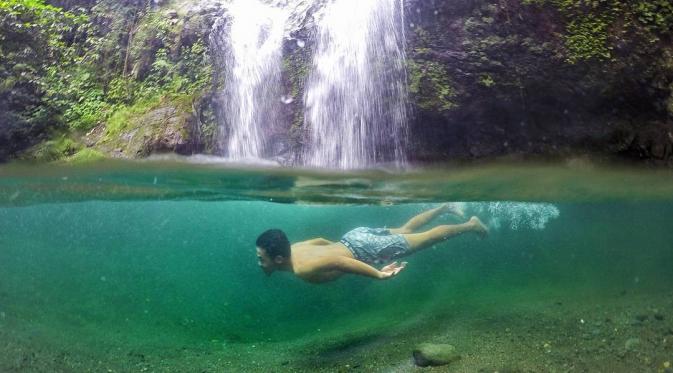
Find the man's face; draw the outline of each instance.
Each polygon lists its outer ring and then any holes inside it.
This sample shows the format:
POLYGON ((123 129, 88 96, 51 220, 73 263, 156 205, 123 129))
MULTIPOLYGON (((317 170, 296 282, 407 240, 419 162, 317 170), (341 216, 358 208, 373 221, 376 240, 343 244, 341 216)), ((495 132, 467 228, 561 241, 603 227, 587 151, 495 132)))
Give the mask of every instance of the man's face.
POLYGON ((259 247, 255 250, 257 251, 258 264, 263 271, 268 275, 269 275, 273 272, 274 264, 273 260, 268 255, 265 250, 261 249, 259 247))

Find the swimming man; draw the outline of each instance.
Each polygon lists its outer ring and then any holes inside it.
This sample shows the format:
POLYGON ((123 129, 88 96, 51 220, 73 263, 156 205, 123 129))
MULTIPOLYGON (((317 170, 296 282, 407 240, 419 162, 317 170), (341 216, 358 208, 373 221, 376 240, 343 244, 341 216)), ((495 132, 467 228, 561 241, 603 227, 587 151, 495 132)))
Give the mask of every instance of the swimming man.
POLYGON ((477 217, 473 217, 463 224, 453 225, 440 225, 423 232, 415 232, 421 227, 445 211, 464 218, 463 211, 454 204, 445 204, 424 212, 414 217, 401 227, 389 229, 359 227, 345 234, 339 242, 334 242, 321 238, 291 244, 286 236, 280 229, 270 229, 261 234, 256 241, 258 261, 259 266, 268 276, 275 271, 284 271, 291 272, 307 282, 318 283, 332 281, 345 274, 355 274, 378 279, 388 279, 395 276, 405 268, 406 262, 399 263, 394 260, 404 257, 460 234, 470 232, 476 233, 483 237, 488 234, 487 228, 477 217), (375 266, 387 264, 379 270, 375 266))

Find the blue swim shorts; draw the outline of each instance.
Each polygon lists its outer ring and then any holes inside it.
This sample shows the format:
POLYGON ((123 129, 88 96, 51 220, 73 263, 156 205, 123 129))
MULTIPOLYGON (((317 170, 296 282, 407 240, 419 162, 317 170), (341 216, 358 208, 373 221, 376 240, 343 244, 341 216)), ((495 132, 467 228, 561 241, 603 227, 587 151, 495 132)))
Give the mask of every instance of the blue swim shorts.
POLYGON ((403 236, 399 234, 391 234, 389 230, 384 228, 378 228, 358 227, 345 234, 340 241, 343 244, 352 252, 355 258, 371 265, 377 265, 389 263, 412 252, 409 244, 403 236))

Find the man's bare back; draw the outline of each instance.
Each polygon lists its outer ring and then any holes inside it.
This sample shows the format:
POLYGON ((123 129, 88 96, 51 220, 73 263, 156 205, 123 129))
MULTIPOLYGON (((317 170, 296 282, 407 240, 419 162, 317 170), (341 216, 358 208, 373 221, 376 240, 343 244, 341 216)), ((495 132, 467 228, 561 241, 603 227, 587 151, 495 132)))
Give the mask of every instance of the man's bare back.
POLYGON ((261 249, 257 249, 259 264, 267 274, 271 273, 270 269, 291 272, 305 281, 313 283, 321 283, 335 280, 344 274, 351 273, 381 279, 389 278, 397 274, 405 266, 393 263, 379 270, 355 258, 349 249, 341 243, 318 238, 293 244, 290 249, 290 255, 288 259, 275 262, 261 249))
POLYGON ((314 283, 320 283, 335 280, 345 273, 335 269, 321 269, 321 263, 330 262, 344 257, 354 259, 352 253, 341 243, 337 243, 322 239, 315 239, 296 243, 291 246, 291 254, 294 274, 306 281, 314 283))
POLYGON ((385 267, 380 271, 356 259, 350 250, 343 244, 339 242, 333 242, 320 238, 312 240, 295 243, 291 247, 291 252, 293 272, 299 277, 307 282, 318 283, 333 281, 347 273, 353 273, 382 279, 391 277, 399 272, 405 265, 396 266, 396 264, 385 267), (399 267, 400 269, 396 271, 394 269, 399 267))
POLYGON ((467 232, 474 232, 484 236, 489 232, 477 217, 473 217, 466 223, 455 225, 441 225, 424 232, 415 233, 415 230, 443 212, 449 212, 462 217, 462 212, 451 205, 446 204, 418 215, 399 228, 388 229, 374 228, 357 228, 345 235, 340 242, 334 242, 321 238, 290 244, 283 232, 279 230, 270 230, 260 235, 257 241, 257 252, 259 265, 268 276, 275 271, 289 271, 307 282, 318 283, 332 281, 348 273, 379 279, 392 278, 405 268, 406 262, 399 264, 393 259, 408 255, 459 234, 467 232), (381 262, 390 263, 379 270, 373 266, 381 262))

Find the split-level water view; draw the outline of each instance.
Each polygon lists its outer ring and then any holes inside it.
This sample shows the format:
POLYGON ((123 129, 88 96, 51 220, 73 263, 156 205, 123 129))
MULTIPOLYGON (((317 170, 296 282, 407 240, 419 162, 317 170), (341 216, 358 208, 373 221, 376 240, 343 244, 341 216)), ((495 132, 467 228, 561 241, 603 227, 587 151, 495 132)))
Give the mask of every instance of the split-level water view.
POLYGON ((668 1, 214 0, 0 0, 0 231, 0 372, 673 372, 673 71, 671 42, 673 8, 668 1))

